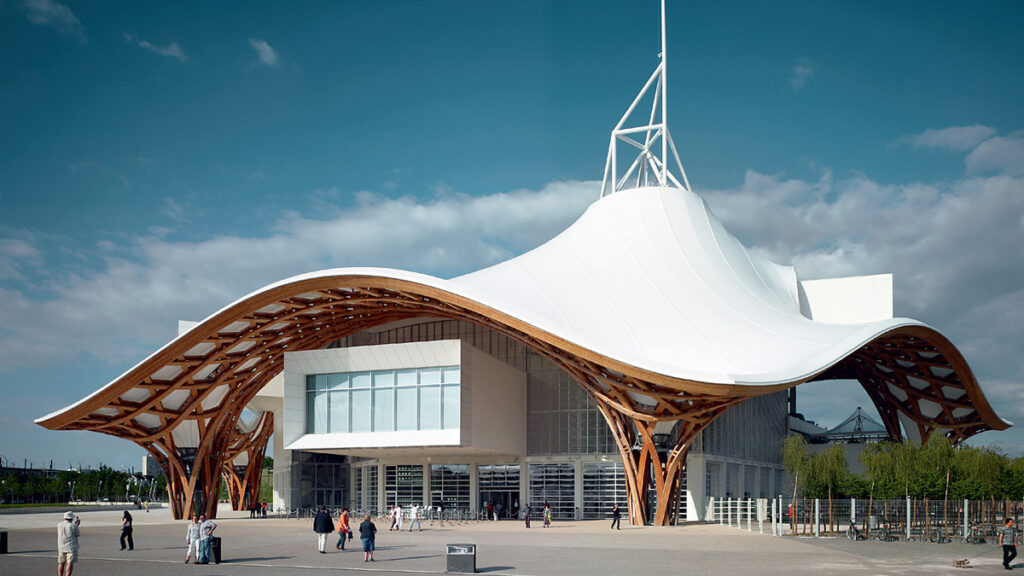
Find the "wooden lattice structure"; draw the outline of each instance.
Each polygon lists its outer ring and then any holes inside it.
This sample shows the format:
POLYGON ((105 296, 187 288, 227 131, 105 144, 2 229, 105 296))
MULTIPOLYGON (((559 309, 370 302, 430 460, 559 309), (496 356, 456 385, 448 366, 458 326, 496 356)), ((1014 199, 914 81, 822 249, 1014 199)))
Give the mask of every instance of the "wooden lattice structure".
POLYGON ((227 485, 230 503, 234 511, 242 510, 259 499, 264 461, 267 446, 274 429, 274 414, 265 410, 248 430, 239 422, 232 434, 224 461, 222 475, 227 485), (238 461, 244 459, 244 464, 238 461))
POLYGON ((938 429, 957 441, 983 430, 1006 428, 990 407, 962 356, 940 333, 923 326, 897 328, 879 337, 831 367, 801 380, 770 385, 720 384, 673 378, 608 358, 464 296, 416 281, 373 275, 322 274, 280 283, 232 304, 184 334, 97 393, 67 409, 38 420, 47 429, 91 430, 131 440, 148 450, 167 470, 174 518, 200 511, 214 517, 219 477, 239 440, 235 430, 242 410, 271 378, 283 369, 284 352, 319 349, 340 338, 371 327, 414 317, 465 319, 506 334, 559 364, 593 397, 614 434, 626 471, 630 518, 637 524, 650 518, 659 525, 671 522, 680 475, 690 443, 716 416, 745 399, 782 390, 812 379, 856 378, 873 398, 892 437, 900 439, 899 413, 918 424, 922 438, 938 429), (679 422, 672 437, 657 443, 654 429, 658 422, 679 422), (198 431, 196 447, 179 447, 182 425, 198 431), (645 495, 652 485, 657 493, 657 510, 648 511, 645 495))

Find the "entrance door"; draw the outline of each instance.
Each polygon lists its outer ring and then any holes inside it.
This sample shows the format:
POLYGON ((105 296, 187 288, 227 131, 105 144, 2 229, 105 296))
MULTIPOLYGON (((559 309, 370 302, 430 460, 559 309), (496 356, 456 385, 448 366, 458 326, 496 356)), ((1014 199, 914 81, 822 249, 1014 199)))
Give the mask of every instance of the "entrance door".
POLYGON ((481 510, 486 511, 488 503, 492 503, 496 513, 499 509, 499 503, 501 512, 499 519, 517 519, 518 509, 514 509, 514 505, 519 501, 519 492, 510 490, 491 490, 480 492, 480 504, 481 510))

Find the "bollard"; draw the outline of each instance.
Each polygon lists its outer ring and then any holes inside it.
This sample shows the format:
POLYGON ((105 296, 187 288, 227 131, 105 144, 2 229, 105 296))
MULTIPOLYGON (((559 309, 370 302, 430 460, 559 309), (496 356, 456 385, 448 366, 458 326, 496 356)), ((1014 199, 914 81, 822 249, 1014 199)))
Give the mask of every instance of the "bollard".
POLYGON ((820 500, 816 498, 814 501, 814 535, 816 538, 820 536, 820 500))
POLYGON ((911 499, 908 497, 906 500, 906 540, 910 542, 911 534, 911 499))
POLYGON ((969 534, 969 501, 966 499, 964 499, 963 504, 963 541, 966 541, 969 534))

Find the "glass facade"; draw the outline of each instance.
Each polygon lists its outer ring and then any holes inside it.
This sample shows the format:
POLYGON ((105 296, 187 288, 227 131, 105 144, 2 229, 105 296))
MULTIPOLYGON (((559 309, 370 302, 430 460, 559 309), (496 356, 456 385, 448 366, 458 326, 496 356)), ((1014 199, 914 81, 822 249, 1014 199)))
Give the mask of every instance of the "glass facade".
POLYGON ((460 366, 449 366, 397 370, 306 375, 306 432, 314 434, 327 433, 347 433, 458 429, 460 424, 460 366))
POLYGON ((624 517, 628 517, 627 507, 626 480, 623 466, 621 462, 583 463, 583 519, 599 519, 610 518, 614 505, 618 504, 624 517))
POLYGON ((430 487, 431 491, 430 505, 435 507, 439 506, 446 510, 455 510, 468 511, 470 507, 470 465, 445 465, 431 465, 430 487))
POLYGON ((424 505, 423 482, 423 465, 417 464, 413 465, 385 465, 385 508, 396 504, 403 507, 414 505, 420 506, 424 505))
MULTIPOLYGON (((527 377, 527 454, 532 455, 575 454, 618 454, 614 439, 604 419, 586 391, 555 363, 531 350, 525 345, 497 331, 463 320, 433 320, 386 330, 359 332, 333 343, 331 347, 349 347, 458 339, 525 373, 527 377)), ((456 396, 442 396, 442 429, 457 428, 456 396)), ((412 414, 413 394, 400 395, 398 414, 412 414)), ((410 420, 397 422, 397 430, 411 430, 410 420)))
POLYGON ((365 505, 367 510, 376 510, 378 506, 379 482, 379 469, 377 465, 364 467, 365 473, 365 505))
POLYGON ((349 466, 345 456, 298 451, 292 451, 291 482, 292 492, 291 501, 293 506, 308 507, 319 506, 340 507, 349 506, 349 466))
POLYGON ((478 491, 481 508, 485 508, 488 502, 496 505, 501 503, 505 517, 510 518, 518 513, 520 484, 520 465, 515 464, 507 465, 478 465, 478 491))
POLYGON ((546 502, 552 508, 552 518, 566 520, 575 519, 575 472, 573 463, 544 463, 542 464, 529 464, 530 505, 535 513, 540 514, 543 510, 546 502))
POLYGON ((351 509, 354 511, 360 511, 368 508, 365 498, 365 494, 364 490, 365 486, 364 478, 365 472, 365 467, 358 467, 353 469, 351 509))

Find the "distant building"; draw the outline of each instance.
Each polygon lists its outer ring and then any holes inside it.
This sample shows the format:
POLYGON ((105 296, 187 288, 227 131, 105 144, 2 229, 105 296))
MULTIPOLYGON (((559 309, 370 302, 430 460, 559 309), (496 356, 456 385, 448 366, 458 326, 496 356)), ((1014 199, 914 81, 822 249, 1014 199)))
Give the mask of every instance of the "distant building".
POLYGON ((803 435, 809 444, 808 451, 812 453, 820 453, 830 444, 842 444, 845 448, 848 471, 860 475, 866 470, 858 457, 869 445, 891 439, 883 425, 867 415, 861 407, 857 407, 853 413, 837 426, 827 429, 803 418, 801 414, 789 414, 789 429, 791 434, 798 433, 803 435))
POLYGON ((164 470, 158 461, 150 455, 145 455, 142 460, 141 475, 149 477, 159 477, 164 475, 164 470))

